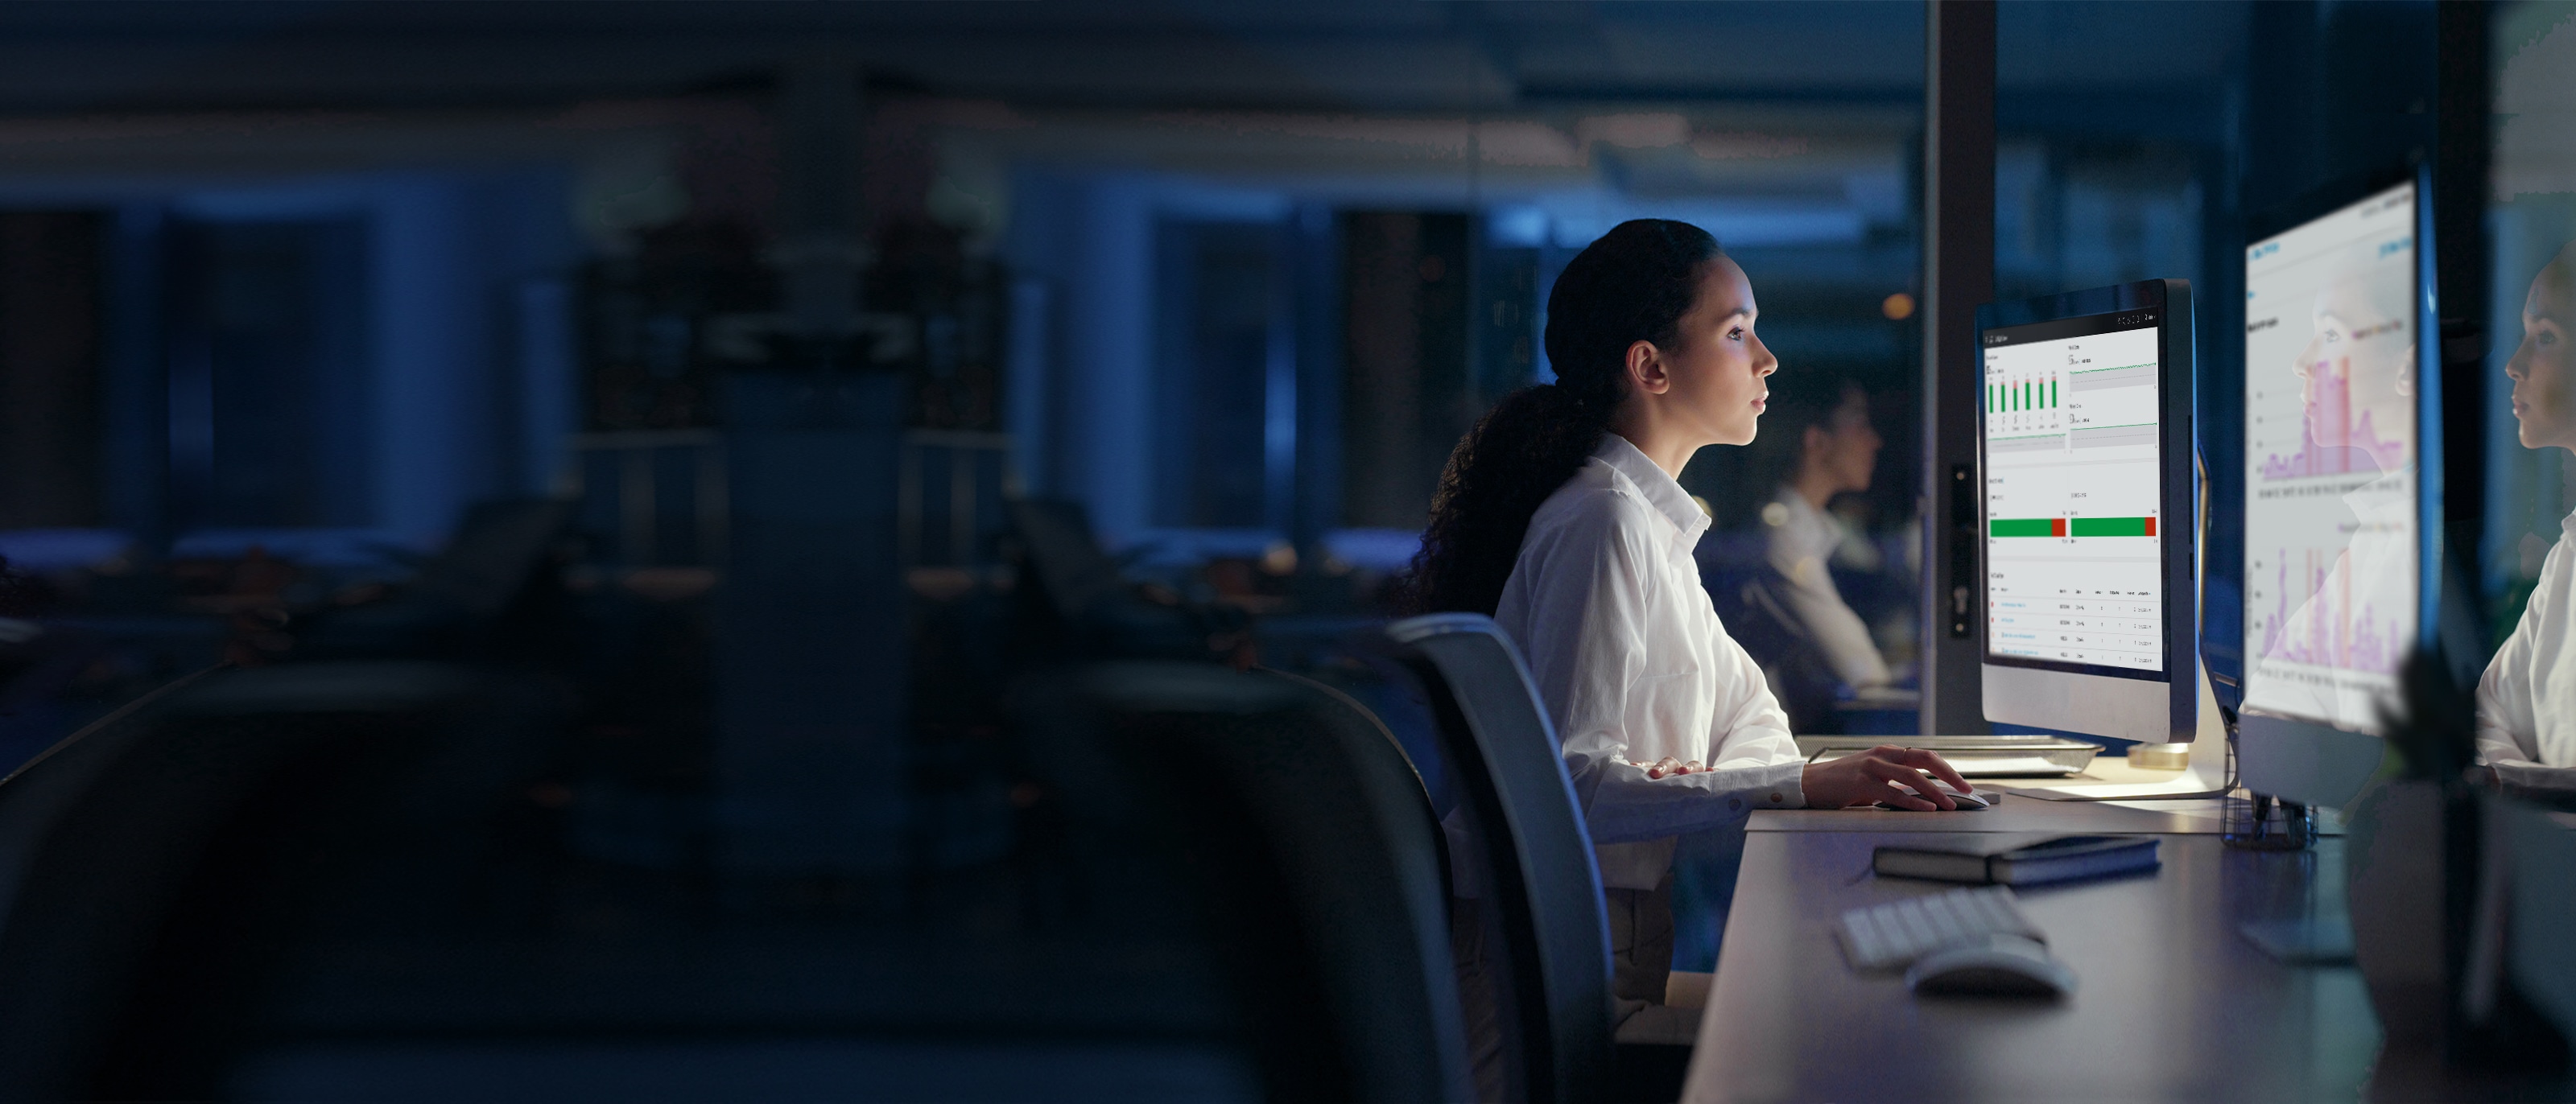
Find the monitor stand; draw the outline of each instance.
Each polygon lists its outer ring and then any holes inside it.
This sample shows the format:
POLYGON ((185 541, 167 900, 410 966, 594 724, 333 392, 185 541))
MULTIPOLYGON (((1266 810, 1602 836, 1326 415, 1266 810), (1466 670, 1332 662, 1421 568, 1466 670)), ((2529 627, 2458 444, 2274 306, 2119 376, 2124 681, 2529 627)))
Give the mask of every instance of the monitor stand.
POLYGON ((2207 675, 2202 671, 2199 690, 2198 725, 2188 769, 2173 778, 2150 782, 2116 782, 2080 781, 2057 784, 2000 787, 2008 792, 2047 801, 2163 800, 2224 797, 2233 786, 2227 774, 2225 731, 2207 675))

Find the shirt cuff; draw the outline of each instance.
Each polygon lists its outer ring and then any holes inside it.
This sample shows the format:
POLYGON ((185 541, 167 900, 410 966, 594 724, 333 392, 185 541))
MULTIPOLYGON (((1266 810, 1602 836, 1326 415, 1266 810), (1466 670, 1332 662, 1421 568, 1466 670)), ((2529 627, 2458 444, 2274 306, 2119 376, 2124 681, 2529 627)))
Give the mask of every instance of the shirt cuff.
POLYGON ((1755 809, 1797 809, 1806 807, 1802 786, 1802 779, 1805 762, 1799 761, 1774 765, 1765 769, 1765 773, 1757 776, 1761 783, 1749 791, 1750 803, 1755 809))

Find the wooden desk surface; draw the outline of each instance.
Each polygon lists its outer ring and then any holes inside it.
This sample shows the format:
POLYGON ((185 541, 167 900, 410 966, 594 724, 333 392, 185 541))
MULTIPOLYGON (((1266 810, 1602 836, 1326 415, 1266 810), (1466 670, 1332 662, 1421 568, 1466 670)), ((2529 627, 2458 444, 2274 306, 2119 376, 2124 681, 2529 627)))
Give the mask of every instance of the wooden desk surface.
MULTIPOLYGON (((2165 835, 2159 872, 2149 875, 2025 891, 2021 905, 2079 977, 2079 990, 2064 1002, 1911 997, 1899 975, 1862 974, 1849 969, 1831 932, 1842 910, 1952 888, 1944 884, 1869 876, 1871 848, 1893 837, 1876 830, 1794 830, 1782 817, 1871 817, 1874 813, 1760 813, 1747 845, 1684 1102, 1847 1100, 2355 1099, 2370 1077, 2380 1035, 2357 969, 2284 966, 2238 935, 2239 921, 2299 917, 2314 898, 2341 911, 2340 839, 2323 840, 2313 852, 2285 854, 2228 851, 2214 833, 2165 835)), ((2084 830, 2116 818, 2097 812, 2064 812, 2041 830, 2084 830)))

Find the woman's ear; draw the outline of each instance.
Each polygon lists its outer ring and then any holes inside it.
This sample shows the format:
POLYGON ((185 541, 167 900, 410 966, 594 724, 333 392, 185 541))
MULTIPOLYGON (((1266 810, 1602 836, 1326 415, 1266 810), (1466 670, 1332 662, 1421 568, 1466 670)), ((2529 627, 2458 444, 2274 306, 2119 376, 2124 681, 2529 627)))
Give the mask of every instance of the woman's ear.
POLYGON ((1632 384, 1639 393, 1660 394, 1667 392, 1671 384, 1670 374, 1659 351, 1651 342, 1640 340, 1631 344, 1626 352, 1625 367, 1632 384))

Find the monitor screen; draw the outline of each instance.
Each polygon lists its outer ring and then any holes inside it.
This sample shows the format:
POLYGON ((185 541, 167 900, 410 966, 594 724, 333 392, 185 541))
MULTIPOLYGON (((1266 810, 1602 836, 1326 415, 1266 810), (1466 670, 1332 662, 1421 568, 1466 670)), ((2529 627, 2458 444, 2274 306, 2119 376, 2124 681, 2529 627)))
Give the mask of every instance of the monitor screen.
POLYGON ((2411 182, 2310 220, 2250 246, 2246 255, 2244 594, 2244 709, 2377 735, 2381 703, 2396 691, 2395 673, 2417 631, 2418 576, 2415 364, 2416 192, 2411 182))
POLYGON ((2160 309, 2141 309, 1984 330, 1982 422, 1987 529, 1988 661, 2092 673, 2162 678, 2167 668, 2162 513, 2160 309))

